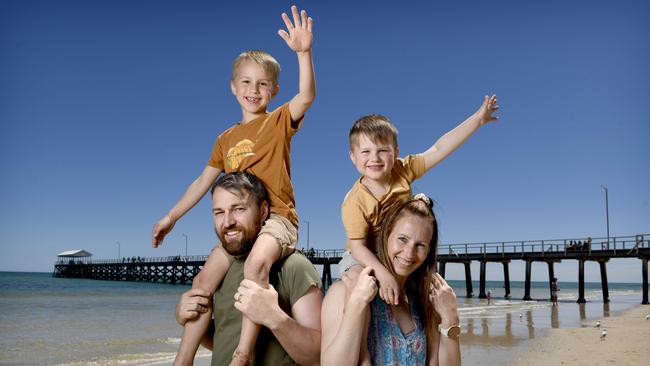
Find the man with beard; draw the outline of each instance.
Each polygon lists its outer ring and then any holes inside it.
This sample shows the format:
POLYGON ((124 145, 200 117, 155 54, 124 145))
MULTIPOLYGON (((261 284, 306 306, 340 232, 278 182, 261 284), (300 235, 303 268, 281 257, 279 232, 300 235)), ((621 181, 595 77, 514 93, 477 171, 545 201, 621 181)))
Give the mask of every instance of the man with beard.
POLYGON ((320 310, 322 299, 319 277, 313 265, 302 255, 295 253, 276 263, 270 273, 270 288, 264 289, 254 282, 243 278, 244 263, 269 212, 266 189, 256 177, 245 172, 223 174, 211 188, 215 230, 225 250, 236 258, 226 275, 220 288, 215 292, 213 306, 210 292, 195 288, 183 294, 176 310, 176 319, 182 326, 188 321, 211 322, 214 314, 212 326, 200 341, 203 346, 212 350, 212 365, 228 365, 239 340, 242 314, 263 327, 258 339, 251 364, 260 365, 273 365, 318 364, 320 356, 320 310))

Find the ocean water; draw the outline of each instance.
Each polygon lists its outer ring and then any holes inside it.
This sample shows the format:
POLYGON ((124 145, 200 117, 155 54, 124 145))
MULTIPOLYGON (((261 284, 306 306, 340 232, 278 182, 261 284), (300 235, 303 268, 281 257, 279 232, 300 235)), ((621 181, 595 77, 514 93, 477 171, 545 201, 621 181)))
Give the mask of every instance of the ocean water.
POLYGON ((175 321, 174 311, 178 296, 190 286, 53 278, 50 273, 16 273, 0 272, 0 365, 14 364, 47 365, 66 364, 93 365, 143 365, 172 360, 178 346, 182 329, 175 321))
MULTIPOLYGON (((168 364, 172 361, 179 343, 182 329, 175 323, 174 310, 180 295, 190 286, 144 283, 53 278, 50 273, 22 273, 0 272, 0 365, 141 365, 168 364)), ((511 350, 539 336, 554 327, 578 327, 587 322, 612 315, 638 305, 642 299, 641 284, 609 284, 611 302, 603 305, 600 283, 587 283, 586 290, 587 304, 577 304, 577 284, 560 282, 560 307, 550 307, 548 283, 533 281, 531 295, 536 301, 521 301, 524 291, 523 282, 511 281, 512 298, 505 300, 501 281, 487 282, 486 289, 492 289, 492 300, 489 306, 486 299, 477 299, 479 284, 474 282, 474 298, 465 298, 465 281, 449 281, 458 294, 462 330, 462 351, 465 364, 474 364, 474 360, 498 360, 504 350, 511 350)), ((209 351, 201 350, 202 355, 208 355, 209 351)))

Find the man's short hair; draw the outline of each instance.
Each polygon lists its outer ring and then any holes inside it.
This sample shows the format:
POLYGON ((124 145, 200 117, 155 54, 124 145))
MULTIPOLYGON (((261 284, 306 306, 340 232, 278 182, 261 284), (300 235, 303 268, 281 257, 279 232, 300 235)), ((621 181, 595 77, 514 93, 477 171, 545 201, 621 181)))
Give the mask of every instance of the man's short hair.
POLYGON ((243 172, 238 172, 222 174, 213 184, 210 191, 212 195, 217 188, 222 188, 234 195, 241 197, 246 193, 250 194, 255 200, 259 208, 263 202, 268 202, 268 194, 264 185, 255 175, 242 171, 243 172))
POLYGON ((241 53, 233 62, 231 76, 231 81, 235 80, 237 74, 237 70, 242 62, 246 60, 253 61, 262 66, 270 78, 274 85, 277 85, 281 69, 279 63, 267 52, 259 50, 250 50, 241 53))
POLYGON ((390 143, 394 148, 398 148, 397 139, 398 132, 396 128, 387 117, 379 114, 371 114, 360 118, 354 123, 349 132, 349 138, 350 150, 358 146, 360 136, 364 135, 374 142, 377 143, 390 143))

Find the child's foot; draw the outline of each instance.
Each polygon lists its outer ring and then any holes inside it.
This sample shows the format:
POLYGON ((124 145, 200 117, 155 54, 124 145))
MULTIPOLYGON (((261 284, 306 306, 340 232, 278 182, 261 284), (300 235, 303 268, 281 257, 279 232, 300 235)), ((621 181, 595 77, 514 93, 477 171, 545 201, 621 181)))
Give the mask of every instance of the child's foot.
POLYGON ((250 354, 242 351, 236 350, 233 355, 230 363, 229 366, 247 366, 251 364, 250 354))

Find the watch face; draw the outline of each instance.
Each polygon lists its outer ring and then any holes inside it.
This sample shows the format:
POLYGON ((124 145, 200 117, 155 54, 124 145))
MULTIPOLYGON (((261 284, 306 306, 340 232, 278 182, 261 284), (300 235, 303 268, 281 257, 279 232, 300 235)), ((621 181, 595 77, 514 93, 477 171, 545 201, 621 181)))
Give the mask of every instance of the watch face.
POLYGON ((448 333, 448 337, 453 338, 459 338, 461 331, 460 327, 456 326, 452 326, 449 330, 448 333))

